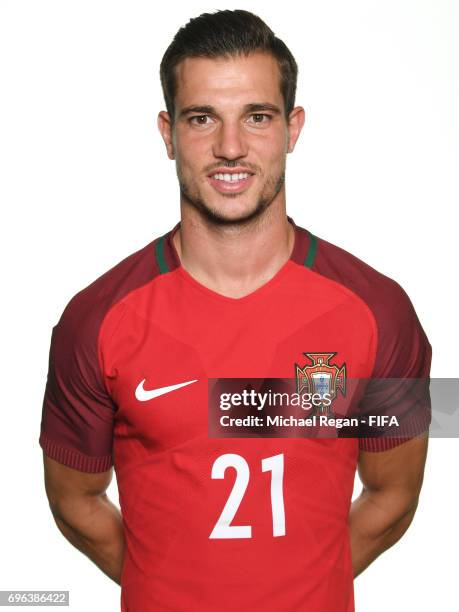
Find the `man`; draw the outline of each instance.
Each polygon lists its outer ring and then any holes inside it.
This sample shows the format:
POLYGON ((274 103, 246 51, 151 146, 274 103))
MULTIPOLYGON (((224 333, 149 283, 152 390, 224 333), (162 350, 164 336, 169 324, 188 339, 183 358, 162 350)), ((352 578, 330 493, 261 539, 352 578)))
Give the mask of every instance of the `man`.
POLYGON ((341 379, 428 378, 432 350, 407 296, 398 285, 348 253, 312 235, 286 215, 285 170, 287 153, 292 153, 306 118, 303 107, 294 106, 297 66, 289 50, 256 15, 240 10, 201 15, 179 31, 161 61, 161 78, 167 110, 159 113, 158 125, 169 158, 175 161, 180 188, 181 220, 174 228, 115 266, 71 299, 53 330, 40 440, 44 453, 46 491, 56 523, 65 536, 121 587, 121 607, 125 612, 222 610, 336 612, 354 611, 353 578, 403 535, 413 518, 421 489, 427 444, 428 418, 428 402, 399 401, 370 381, 361 398, 365 414, 388 414, 402 405, 405 415, 417 411, 403 437, 210 437, 208 431, 208 383, 209 379, 292 377, 314 364, 319 375, 336 367, 341 379), (121 514, 105 495, 115 467, 121 514), (361 495, 350 504, 356 468, 364 485, 361 495))

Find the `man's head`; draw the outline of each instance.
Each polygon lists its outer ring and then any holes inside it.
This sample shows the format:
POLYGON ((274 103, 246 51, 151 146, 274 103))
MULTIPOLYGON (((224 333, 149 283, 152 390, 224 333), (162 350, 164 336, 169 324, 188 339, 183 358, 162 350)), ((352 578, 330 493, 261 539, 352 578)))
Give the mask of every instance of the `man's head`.
POLYGON ((221 224, 242 223, 262 213, 276 198, 284 195, 286 153, 293 150, 304 121, 304 109, 294 106, 297 76, 297 65, 291 53, 259 17, 243 10, 227 11, 200 15, 180 29, 161 60, 160 74, 167 111, 159 113, 158 124, 170 158, 175 160, 182 198, 212 221, 221 224), (247 177, 234 181, 234 175, 246 173, 247 177), (232 183, 228 182, 226 174, 233 174, 232 183))

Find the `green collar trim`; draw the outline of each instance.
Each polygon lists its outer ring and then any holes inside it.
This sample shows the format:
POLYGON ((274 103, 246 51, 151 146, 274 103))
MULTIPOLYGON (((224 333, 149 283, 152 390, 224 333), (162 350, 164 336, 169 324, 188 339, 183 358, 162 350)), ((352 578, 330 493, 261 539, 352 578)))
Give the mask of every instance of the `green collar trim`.
POLYGON ((306 257, 304 261, 304 266, 308 268, 312 268, 315 258, 317 250, 317 237, 307 230, 309 237, 309 246, 308 251, 306 257))
POLYGON ((170 232, 168 232, 158 239, 155 247, 156 259, 158 264, 159 270, 161 274, 169 272, 169 269, 166 262, 164 250, 164 244, 166 239, 170 232))

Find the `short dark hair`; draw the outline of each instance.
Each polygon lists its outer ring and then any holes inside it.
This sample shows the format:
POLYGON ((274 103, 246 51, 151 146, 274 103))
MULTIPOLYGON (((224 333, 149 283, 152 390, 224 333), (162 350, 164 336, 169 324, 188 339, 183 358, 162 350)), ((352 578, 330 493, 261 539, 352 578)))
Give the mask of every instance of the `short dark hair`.
POLYGON ((259 16, 244 10, 220 10, 213 13, 204 13, 190 20, 184 27, 180 28, 163 56, 160 66, 160 76, 166 107, 173 124, 175 119, 175 99, 177 91, 176 66, 186 58, 204 57, 208 58, 246 56, 255 51, 264 51, 273 55, 278 63, 280 74, 280 87, 284 102, 286 119, 294 107, 297 83, 298 67, 292 54, 283 41, 276 37, 274 33, 259 16))

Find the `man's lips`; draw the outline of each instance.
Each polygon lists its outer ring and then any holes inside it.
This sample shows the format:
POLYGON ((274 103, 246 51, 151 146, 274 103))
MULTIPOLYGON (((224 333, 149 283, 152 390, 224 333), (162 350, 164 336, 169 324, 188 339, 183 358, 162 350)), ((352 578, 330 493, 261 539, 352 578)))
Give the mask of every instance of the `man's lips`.
POLYGON ((243 178, 229 181, 215 178, 212 174, 208 179, 210 183, 215 189, 221 193, 235 193, 243 191, 251 185, 254 179, 255 175, 249 174, 248 178, 243 178))
POLYGON ((231 168, 232 169, 224 168, 219 168, 213 171, 208 177, 210 183, 215 189, 221 193, 233 193, 242 191, 248 187, 253 181, 254 174, 245 168, 241 167, 231 168), (233 175, 241 175, 239 174, 249 175, 247 176, 235 179, 233 175), (215 178, 217 174, 220 178, 215 178))

